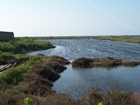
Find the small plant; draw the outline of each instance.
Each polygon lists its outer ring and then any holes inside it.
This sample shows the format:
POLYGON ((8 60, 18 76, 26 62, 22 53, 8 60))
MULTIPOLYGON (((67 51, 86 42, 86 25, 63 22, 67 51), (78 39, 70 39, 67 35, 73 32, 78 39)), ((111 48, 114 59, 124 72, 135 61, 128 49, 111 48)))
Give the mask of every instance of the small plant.
POLYGON ((103 102, 101 102, 97 105, 105 105, 105 103, 103 102))
POLYGON ((33 100, 32 99, 27 97, 27 98, 24 99, 24 104, 27 105, 33 105, 33 100))

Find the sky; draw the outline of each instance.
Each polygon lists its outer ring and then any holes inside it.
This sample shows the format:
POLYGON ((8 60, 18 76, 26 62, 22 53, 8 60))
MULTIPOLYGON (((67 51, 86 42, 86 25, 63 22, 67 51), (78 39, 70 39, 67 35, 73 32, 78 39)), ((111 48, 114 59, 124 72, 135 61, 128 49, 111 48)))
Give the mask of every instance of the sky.
POLYGON ((15 36, 71 36, 96 35, 140 35, 140 0, 0 0, 0 31, 10 31, 14 32, 15 36))

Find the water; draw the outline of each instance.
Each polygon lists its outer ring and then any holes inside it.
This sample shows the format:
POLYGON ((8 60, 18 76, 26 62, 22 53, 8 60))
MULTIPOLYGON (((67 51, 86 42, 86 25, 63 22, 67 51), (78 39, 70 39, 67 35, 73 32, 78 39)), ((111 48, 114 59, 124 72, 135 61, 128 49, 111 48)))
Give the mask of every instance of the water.
POLYGON ((140 60, 140 44, 136 44, 128 43, 119 42, 103 40, 86 39, 74 40, 65 40, 61 39, 57 40, 48 40, 55 45, 56 45, 56 48, 54 49, 39 51, 37 51, 29 54, 33 54, 41 53, 47 55, 55 55, 64 56, 62 57, 66 58, 70 60, 73 60, 77 58, 84 57, 92 58, 99 57, 108 57, 108 56, 112 57, 125 58, 137 60, 140 60))
MULTIPOLYGON (((116 82, 114 81, 119 81, 120 86, 122 90, 124 90, 140 92, 140 81, 139 83, 140 76, 139 78, 140 70, 140 66, 134 67, 126 67, 122 66, 110 69, 108 68, 89 68, 85 69, 77 68, 72 68, 71 65, 67 65, 67 70, 62 73, 61 74, 61 78, 54 83, 54 87, 53 87, 57 92, 62 93, 67 93, 71 95, 76 98, 82 97, 83 96, 87 94, 87 90, 92 86, 98 86, 101 90, 105 90, 108 89, 108 84, 116 82)), ((56 48, 47 50, 32 52, 31 55, 35 55, 36 54, 41 53, 45 55, 56 55, 61 56, 71 61, 75 60, 76 58, 85 57, 90 58, 94 58, 98 57, 100 58, 104 57, 108 57, 127 58, 133 60, 140 60, 140 44, 136 44, 120 42, 103 40, 85 39, 74 40, 74 39, 69 40, 65 39, 60 39, 58 40, 46 40, 56 45, 56 48)))

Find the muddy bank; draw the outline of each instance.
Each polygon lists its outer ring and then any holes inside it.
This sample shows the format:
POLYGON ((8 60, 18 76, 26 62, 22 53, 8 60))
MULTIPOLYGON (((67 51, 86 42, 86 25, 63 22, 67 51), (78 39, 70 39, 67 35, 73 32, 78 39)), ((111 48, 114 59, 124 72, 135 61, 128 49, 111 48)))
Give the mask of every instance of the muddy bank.
POLYGON ((14 87, 17 89, 22 92, 26 94, 38 95, 43 96, 47 96, 49 94, 55 93, 55 90, 52 89, 53 83, 54 82, 60 78, 60 77, 59 73, 64 72, 62 71, 66 70, 65 64, 70 63, 68 60, 58 56, 49 56, 50 60, 49 62, 36 65, 33 66, 30 70, 30 72, 25 74, 23 78, 23 82, 22 80, 17 86, 14 87))
POLYGON ((114 67, 122 65, 125 66, 135 66, 140 65, 140 61, 131 60, 127 59, 115 58, 109 57, 105 57, 107 58, 79 58, 73 61, 72 64, 73 67, 87 68, 96 67, 114 67))

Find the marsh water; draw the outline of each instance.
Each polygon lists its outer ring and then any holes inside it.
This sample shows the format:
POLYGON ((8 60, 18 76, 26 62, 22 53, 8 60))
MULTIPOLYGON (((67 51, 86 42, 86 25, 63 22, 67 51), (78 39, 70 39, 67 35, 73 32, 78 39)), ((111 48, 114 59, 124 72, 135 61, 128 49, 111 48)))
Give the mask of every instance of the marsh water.
MULTIPOLYGON (((94 68, 88 68, 84 69, 80 68, 74 68, 70 65, 67 65, 67 70, 60 74, 61 76, 54 84, 53 88, 59 93, 67 93, 76 98, 82 97, 82 96, 86 95, 89 88, 94 87, 98 87, 101 91, 109 89, 109 85, 118 82, 120 89, 123 90, 131 91, 140 92, 140 66, 134 67, 127 67, 121 66, 113 68, 100 68, 102 67, 94 68)), ((60 39, 58 40, 43 40, 45 41, 49 41, 54 44, 57 48, 46 50, 33 52, 28 54, 34 55, 40 53, 41 53, 48 56, 52 55, 56 55, 61 56, 71 61, 81 57, 94 58, 110 57, 121 58, 127 58, 133 60, 140 60, 140 44, 136 44, 120 42, 104 40, 86 39, 60 39)))

